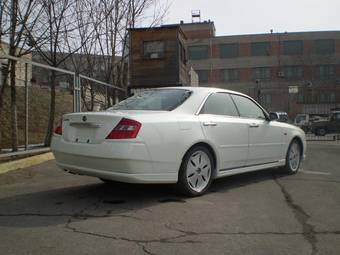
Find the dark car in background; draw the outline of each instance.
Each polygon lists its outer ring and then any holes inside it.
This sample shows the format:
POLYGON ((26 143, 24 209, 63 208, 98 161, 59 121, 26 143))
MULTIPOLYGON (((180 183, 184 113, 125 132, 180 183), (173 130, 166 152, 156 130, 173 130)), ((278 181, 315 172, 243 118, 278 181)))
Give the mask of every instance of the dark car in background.
POLYGON ((311 123, 311 132, 318 136, 323 136, 327 134, 329 134, 340 133, 340 109, 336 109, 332 110, 329 116, 329 118, 311 123))

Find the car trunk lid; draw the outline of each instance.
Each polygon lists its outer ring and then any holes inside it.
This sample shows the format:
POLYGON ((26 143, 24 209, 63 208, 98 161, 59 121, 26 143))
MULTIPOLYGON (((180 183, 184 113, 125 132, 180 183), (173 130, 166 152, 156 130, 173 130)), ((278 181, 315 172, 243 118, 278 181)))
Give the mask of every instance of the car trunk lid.
POLYGON ((119 122, 124 116, 124 115, 118 113, 96 112, 94 113, 90 112, 84 113, 78 113, 66 114, 63 119, 63 139, 69 142, 78 143, 98 144, 103 142, 108 134, 119 122))

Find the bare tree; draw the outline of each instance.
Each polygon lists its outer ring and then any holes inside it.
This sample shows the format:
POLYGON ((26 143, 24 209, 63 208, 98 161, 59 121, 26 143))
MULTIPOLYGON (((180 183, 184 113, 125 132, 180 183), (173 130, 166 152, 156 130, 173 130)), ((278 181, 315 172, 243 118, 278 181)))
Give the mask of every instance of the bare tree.
MULTIPOLYGON (((75 52, 67 52, 68 49, 66 45, 66 39, 70 32, 75 29, 74 18, 74 1, 70 0, 40 0, 41 6, 41 13, 39 21, 39 29, 34 31, 30 32, 30 37, 35 49, 44 62, 53 67, 58 67, 71 55, 75 52), (43 43, 37 44, 36 42, 45 37, 47 38, 43 43)), ((50 88, 50 109, 47 130, 44 142, 45 146, 49 146, 51 142, 51 136, 52 138, 55 115, 56 99, 55 101, 56 93, 56 71, 52 70, 51 69, 49 78, 50 88)))
MULTIPOLYGON (((112 84, 119 87, 126 87, 126 78, 125 80, 127 58, 129 51, 128 46, 128 29, 133 28, 147 18, 150 26, 154 26, 159 24, 168 11, 168 4, 163 5, 159 5, 159 1, 153 0, 100 0, 98 6, 100 12, 96 12, 104 21, 100 25, 96 27, 97 41, 99 48, 98 54, 102 57, 101 63, 102 62, 105 70, 104 75, 105 82, 112 84), (152 18, 148 17, 146 14, 151 8, 152 18)), ((114 90, 108 90, 107 97, 108 106, 115 101, 116 95, 114 90)))
MULTIPOLYGON (((37 2, 33 0, 20 1, 18 0, 7 0, 2 3, 1 17, 0 18, 2 26, 1 27, 1 38, 9 39, 8 48, 8 52, 10 56, 21 57, 29 53, 32 48, 28 44, 27 29, 33 29, 36 23, 39 12, 37 8, 37 2)), ((9 60, 7 65, 3 69, 3 85, 1 89, 0 100, 0 115, 3 107, 3 99, 8 76, 10 76, 11 100, 11 129, 12 151, 18 151, 17 118, 16 91, 16 60, 9 60)))

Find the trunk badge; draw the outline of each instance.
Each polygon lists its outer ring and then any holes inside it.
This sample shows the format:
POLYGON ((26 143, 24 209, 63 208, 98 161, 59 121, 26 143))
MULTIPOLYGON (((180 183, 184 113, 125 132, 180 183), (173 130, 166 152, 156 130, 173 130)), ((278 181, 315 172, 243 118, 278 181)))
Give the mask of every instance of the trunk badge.
POLYGON ((87 121, 87 117, 85 116, 83 116, 82 119, 84 122, 87 121))

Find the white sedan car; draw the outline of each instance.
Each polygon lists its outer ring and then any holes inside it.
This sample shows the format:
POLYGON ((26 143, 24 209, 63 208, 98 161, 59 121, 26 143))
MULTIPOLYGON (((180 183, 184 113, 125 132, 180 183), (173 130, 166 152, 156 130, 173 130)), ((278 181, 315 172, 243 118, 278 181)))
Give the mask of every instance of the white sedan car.
POLYGON ((306 150, 305 134, 301 129, 289 124, 271 120, 268 113, 249 96, 233 91, 215 88, 191 87, 170 87, 146 91, 131 97, 102 112, 88 112, 67 114, 63 116, 62 124, 56 128, 52 142, 52 148, 58 167, 72 173, 97 177, 105 181, 116 181, 134 183, 176 183, 185 194, 192 196, 200 195, 207 191, 213 179, 231 175, 270 168, 283 167, 289 175, 297 172, 306 150))

